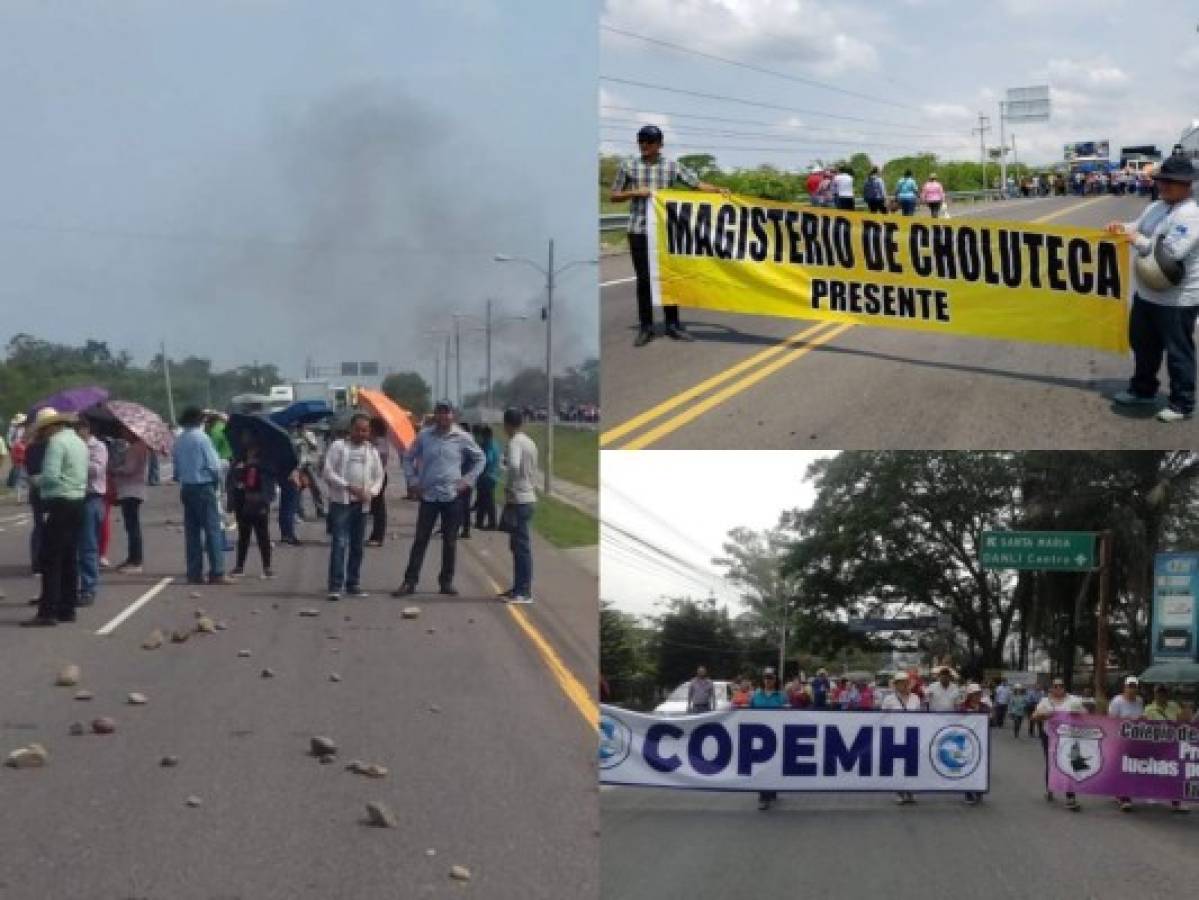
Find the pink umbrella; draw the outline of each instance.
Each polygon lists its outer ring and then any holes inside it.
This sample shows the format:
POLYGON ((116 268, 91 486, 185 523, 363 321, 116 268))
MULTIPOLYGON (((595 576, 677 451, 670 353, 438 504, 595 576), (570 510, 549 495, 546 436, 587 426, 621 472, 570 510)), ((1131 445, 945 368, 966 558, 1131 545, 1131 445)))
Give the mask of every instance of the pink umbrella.
POLYGON ((110 400, 105 404, 115 417, 154 451, 165 456, 170 454, 173 447, 173 435, 168 425, 155 413, 142 405, 128 401, 110 400))

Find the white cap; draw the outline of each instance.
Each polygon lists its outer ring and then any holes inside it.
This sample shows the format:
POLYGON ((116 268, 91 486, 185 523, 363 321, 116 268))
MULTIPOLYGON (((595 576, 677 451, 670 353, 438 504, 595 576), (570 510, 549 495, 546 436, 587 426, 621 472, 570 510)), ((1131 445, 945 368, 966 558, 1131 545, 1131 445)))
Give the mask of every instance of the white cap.
POLYGON ((1138 678, 1134 676, 1129 676, 1125 678, 1124 683, 1125 686, 1139 686, 1140 683, 1138 678))

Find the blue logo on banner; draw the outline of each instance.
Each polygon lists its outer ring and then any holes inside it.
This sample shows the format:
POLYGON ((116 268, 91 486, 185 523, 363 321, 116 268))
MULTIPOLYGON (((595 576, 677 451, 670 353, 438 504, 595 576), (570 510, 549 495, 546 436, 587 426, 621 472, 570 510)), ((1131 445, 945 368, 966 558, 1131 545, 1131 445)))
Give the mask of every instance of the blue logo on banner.
POLYGON ((981 760, 981 747, 977 735, 969 729, 959 726, 949 726, 937 732, 931 741, 930 752, 932 766, 937 773, 946 778, 955 779, 965 778, 976 770, 981 760))
POLYGON ((599 741, 598 764, 601 769, 615 768, 628 757, 632 747, 632 731, 626 724, 610 714, 605 713, 601 715, 599 726, 599 741))

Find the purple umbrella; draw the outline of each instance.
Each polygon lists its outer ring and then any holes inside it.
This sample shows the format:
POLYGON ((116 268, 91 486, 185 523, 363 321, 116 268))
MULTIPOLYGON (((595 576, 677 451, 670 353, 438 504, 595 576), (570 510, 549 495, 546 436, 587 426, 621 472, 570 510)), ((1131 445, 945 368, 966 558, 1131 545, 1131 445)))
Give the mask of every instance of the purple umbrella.
POLYGON ((106 402, 109 396, 109 391, 97 386, 86 386, 63 390, 45 398, 32 406, 27 414, 30 422, 34 420, 38 411, 43 408, 49 407, 59 412, 81 412, 90 407, 106 402))

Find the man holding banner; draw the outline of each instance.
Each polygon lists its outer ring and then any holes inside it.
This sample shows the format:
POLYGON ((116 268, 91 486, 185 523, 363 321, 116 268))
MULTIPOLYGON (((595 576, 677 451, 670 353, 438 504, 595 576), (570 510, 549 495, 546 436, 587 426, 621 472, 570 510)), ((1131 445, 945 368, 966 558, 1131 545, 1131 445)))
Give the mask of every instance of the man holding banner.
POLYGON ((1165 356, 1170 388, 1168 405, 1157 414, 1157 420, 1168 423, 1191 418, 1195 407, 1196 369, 1194 331, 1199 310, 1199 208, 1191 194, 1191 185, 1199 176, 1191 160, 1171 155, 1153 177, 1161 199, 1149 205, 1135 222, 1109 222, 1107 232, 1129 238, 1134 248, 1136 286, 1129 324, 1129 337, 1134 356, 1134 373, 1127 389, 1112 398, 1120 405, 1157 405, 1158 371, 1165 356))
MULTIPOLYGON (((908 674, 903 671, 899 671, 892 677, 894 692, 885 697, 881 705, 882 711, 916 712, 922 710, 922 702, 918 696, 910 692, 910 682, 908 674)), ((901 805, 915 804, 914 794, 909 791, 899 791, 896 795, 896 802, 901 805)))
MULTIPOLYGON (((653 339, 653 303, 647 225, 647 205, 654 191, 682 183, 702 192, 724 193, 723 189, 703 182, 694 172, 662 156, 663 134, 657 126, 647 125, 638 130, 637 138, 640 154, 638 159, 629 159, 622 162, 612 186, 611 197, 612 202, 630 201, 628 236, 631 258, 636 278, 639 325, 639 331, 634 343, 639 348, 653 339)), ((689 341, 693 338, 683 330, 679 319, 678 305, 664 306, 664 334, 675 340, 689 341)))

